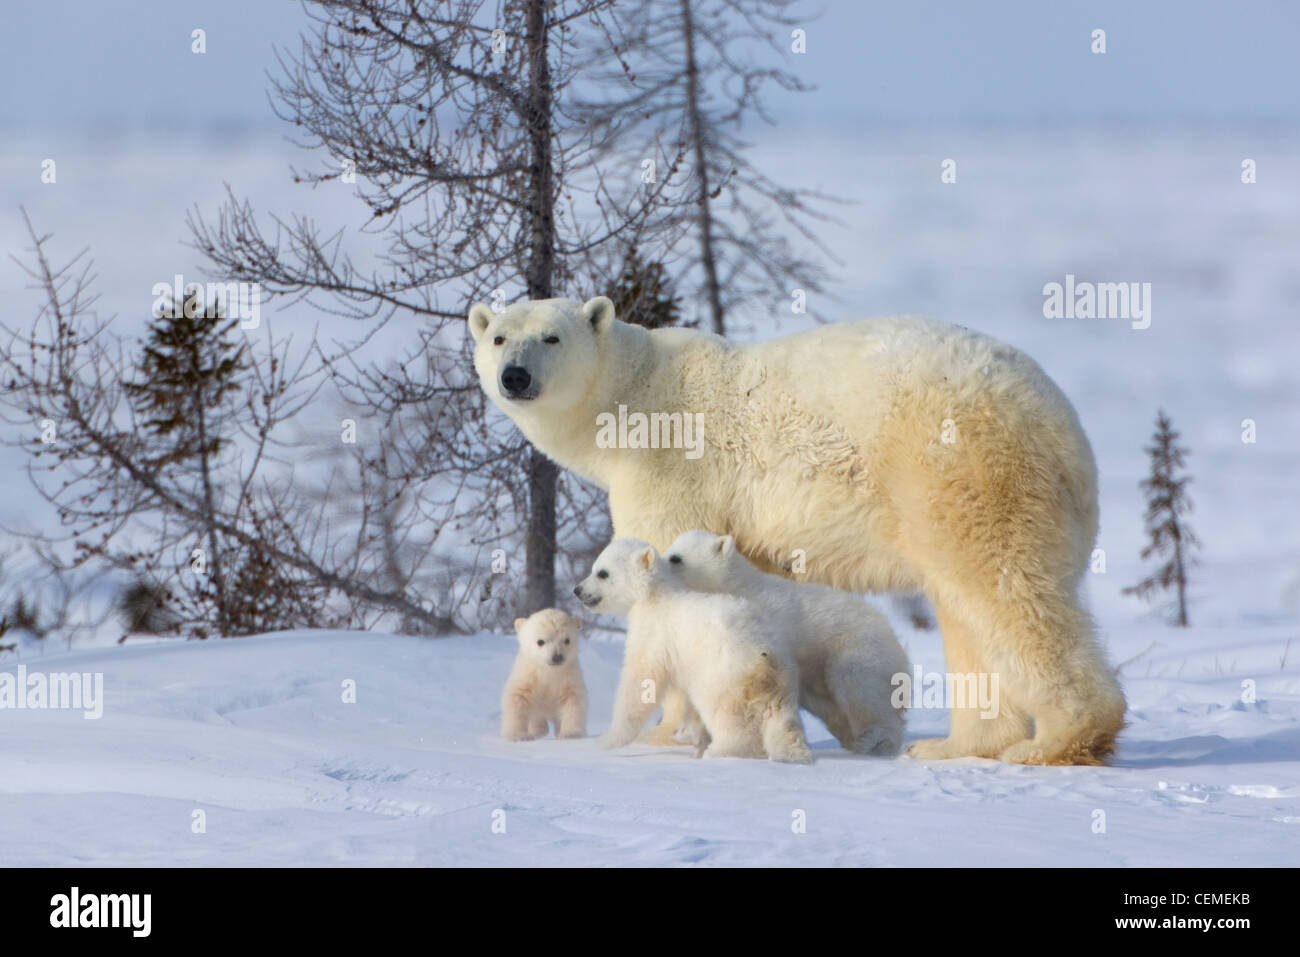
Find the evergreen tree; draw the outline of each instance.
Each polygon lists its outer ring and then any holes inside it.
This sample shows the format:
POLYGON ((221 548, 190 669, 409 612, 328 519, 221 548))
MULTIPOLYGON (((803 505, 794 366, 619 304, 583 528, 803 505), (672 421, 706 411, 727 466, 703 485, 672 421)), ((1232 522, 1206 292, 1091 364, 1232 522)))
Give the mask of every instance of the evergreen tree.
POLYGON ((177 617, 168 606, 169 594, 164 586, 144 575, 137 575, 123 590, 117 600, 117 611, 129 633, 162 634, 172 629, 179 623, 177 617))
POLYGON ((615 306, 615 314, 623 321, 652 329, 675 325, 680 317, 679 299, 675 294, 661 262, 645 262, 634 246, 627 251, 619 277, 608 295, 615 306))
POLYGON ((1191 552, 1199 547, 1199 543, 1182 517, 1192 509, 1186 491, 1191 478, 1183 474, 1187 450, 1177 444, 1180 434, 1172 429, 1171 420, 1159 410, 1152 445, 1145 448, 1151 459, 1151 475, 1139 484, 1147 496, 1146 525, 1150 541, 1140 555, 1145 560, 1156 554, 1166 561, 1136 586, 1125 588, 1123 594, 1134 594, 1144 599, 1171 587, 1177 589, 1173 624, 1183 628, 1189 624, 1186 599, 1187 572, 1193 561, 1191 552))
POLYGON ((211 583, 216 626, 220 634, 232 634, 231 600, 227 590, 222 542, 217 530, 217 458, 225 446, 232 412, 230 397, 244 390, 243 376, 250 370, 243 345, 232 337, 238 320, 223 318, 216 306, 206 307, 194 296, 181 303, 159 309, 149 330, 138 365, 140 379, 123 385, 140 422, 141 431, 150 439, 147 452, 149 468, 179 470, 193 475, 206 517, 202 531, 207 543, 206 572, 211 583))

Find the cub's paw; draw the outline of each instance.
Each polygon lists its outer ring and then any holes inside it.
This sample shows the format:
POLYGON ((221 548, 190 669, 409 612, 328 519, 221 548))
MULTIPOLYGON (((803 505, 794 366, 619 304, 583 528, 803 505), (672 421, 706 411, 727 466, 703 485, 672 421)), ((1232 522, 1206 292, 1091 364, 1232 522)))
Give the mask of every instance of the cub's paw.
POLYGON ((814 760, 813 752, 806 747, 794 747, 772 754, 771 760, 782 763, 803 764, 812 764, 814 760))
POLYGON ((923 760, 945 760, 963 756, 963 752, 948 738, 928 738, 913 742, 907 749, 906 754, 911 757, 923 760))
POLYGON ((854 740, 848 749, 855 753, 872 756, 897 756, 901 748, 901 735, 894 733, 887 729, 876 726, 866 730, 854 740))
POLYGON ((648 730, 636 739, 639 743, 657 746, 680 746, 682 742, 676 739, 676 730, 660 724, 648 730))

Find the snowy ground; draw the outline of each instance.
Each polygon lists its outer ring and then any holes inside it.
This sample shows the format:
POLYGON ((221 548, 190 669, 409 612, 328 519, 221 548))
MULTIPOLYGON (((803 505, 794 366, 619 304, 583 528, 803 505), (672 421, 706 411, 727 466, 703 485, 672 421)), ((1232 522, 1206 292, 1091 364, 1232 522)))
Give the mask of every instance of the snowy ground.
MULTIPOLYGON (((1293 646, 1283 669, 1288 629, 1265 626, 1243 642, 1224 628, 1160 634, 1161 645, 1151 649, 1150 626, 1110 640, 1117 661, 1144 654, 1123 668, 1132 717, 1113 768, 1027 768, 974 759, 940 763, 850 756, 810 719, 807 729, 818 760, 809 767, 730 759, 694 761, 687 750, 640 747, 602 753, 593 740, 505 743, 498 737, 500 690, 514 655, 514 638, 488 634, 439 640, 337 632, 303 632, 231 641, 151 643, 23 657, 28 670, 103 672, 105 707, 98 721, 72 711, 0 711, 0 865, 1024 865, 1067 866, 1294 865, 1300 858, 1300 647, 1293 646), (1255 682, 1256 703, 1241 704, 1244 680, 1255 682), (342 687, 355 680, 356 704, 343 703, 342 687), (194 811, 204 811, 206 832, 193 834, 194 811), (805 812, 806 834, 792 829, 797 811, 805 812)), ((608 724, 622 643, 595 639, 583 649, 594 736, 608 724)), ((915 663, 936 671, 943 665, 938 637, 899 627, 915 663)), ((947 712, 921 710, 909 717, 910 738, 942 733, 947 712)), ((11 656, 0 670, 17 671, 11 656)))
MULTIPOLYGON (((754 159, 773 176, 855 200, 826 236, 844 265, 829 297, 810 297, 810 314, 827 321, 894 312, 920 313, 986 331, 1028 351, 1074 401, 1099 460, 1104 572, 1087 576, 1090 601, 1131 703, 1130 724, 1112 768, 1032 769, 975 760, 938 764, 850 757, 810 722, 819 761, 810 767, 690 759, 684 751, 597 752, 592 741, 504 744, 497 736, 499 694, 513 654, 512 637, 420 640, 369 634, 296 634, 226 642, 144 644, 0 654, 0 670, 103 671, 107 704, 98 722, 71 713, 0 710, 0 864, 796 864, 1293 865, 1300 860, 1300 404, 1295 368, 1299 357, 1300 137, 1285 128, 1040 128, 899 128, 773 139, 754 159), (1193 629, 1171 629, 1121 589, 1141 578, 1143 450, 1158 406, 1167 409, 1191 450, 1193 527, 1205 546, 1192 580, 1193 629), (1141 331, 1124 322, 1044 319, 1042 287, 1065 279, 1153 283, 1153 324, 1141 331), (950 156, 960 164, 957 184, 939 183, 939 163, 950 156), (1259 183, 1239 181, 1243 156, 1259 162, 1259 183), (341 682, 357 681, 358 703, 341 703, 341 682), (191 833, 193 811, 206 812, 206 834, 191 833), (807 833, 791 833, 795 811, 806 811, 807 833), (1258 424, 1258 441, 1242 442, 1244 420, 1258 424), (494 810, 505 810, 506 834, 492 832, 494 810), (1254 682, 1255 703, 1241 702, 1245 681, 1254 682)), ((181 246, 183 213, 194 202, 211 214, 227 181, 266 210, 312 209, 326 229, 355 220, 355 209, 340 191, 285 191, 285 165, 302 157, 266 141, 177 145, 163 157, 151 141, 66 144, 57 188, 41 186, 28 173, 48 145, 32 137, 0 153, 0 205, 26 204, 41 229, 57 232, 61 258, 88 243, 98 259, 104 309, 138 325, 157 281, 200 271, 196 255, 181 246)), ((585 652, 593 734, 606 726, 621 645, 594 641, 585 652)), ((22 456, 1 448, 2 525, 49 519, 18 473, 22 456)), ((943 669, 939 638, 895 623, 914 660, 930 672, 943 669)), ((36 297, 13 266, 0 271, 0 291, 18 318, 32 314, 36 297)), ((946 713, 920 710, 908 719, 911 738, 943 733, 946 713)), ((322 316, 301 306, 274 317, 279 332, 309 330, 322 316)), ((0 248, 16 252, 27 244, 16 216, 0 219, 0 248)), ((324 320, 322 336, 344 336, 338 321, 324 320)))

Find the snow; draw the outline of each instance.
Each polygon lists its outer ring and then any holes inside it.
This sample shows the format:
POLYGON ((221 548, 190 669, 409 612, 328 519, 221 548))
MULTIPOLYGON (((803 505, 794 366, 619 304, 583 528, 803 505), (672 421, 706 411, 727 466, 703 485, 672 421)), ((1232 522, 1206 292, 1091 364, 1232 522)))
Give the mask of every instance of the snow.
MULTIPOLYGON (((847 225, 826 234, 845 267, 830 296, 808 299, 818 320, 907 311, 964 324, 1026 349, 1072 399, 1098 456, 1105 572, 1088 575, 1089 601, 1132 708, 1112 767, 1027 769, 974 759, 937 763, 849 756, 809 719, 814 765, 692 760, 686 750, 638 748, 599 753, 593 740, 508 744, 498 739, 499 695, 515 649, 508 635, 420 639, 375 634, 295 633, 217 642, 142 642, 71 649, 18 636, 18 654, 0 652, 0 669, 104 672, 105 716, 92 722, 72 712, 0 710, 0 864, 445 864, 1168 865, 1295 865, 1300 859, 1300 469, 1296 262, 1300 262, 1300 181, 1293 174, 1300 136, 1275 128, 888 128, 768 141, 754 159, 777 180, 823 189, 858 203, 837 208, 847 225), (1121 589, 1144 576, 1141 480, 1156 407, 1169 411, 1190 450, 1192 526, 1204 545, 1191 587, 1193 628, 1173 629, 1121 589), (1041 288, 1070 274, 1082 280, 1152 282, 1152 328, 1134 331, 1126 321, 1044 319, 1041 288), (1239 182, 1242 157, 1259 161, 1259 183, 1239 182), (958 159, 958 183, 939 184, 939 162, 958 159), (1244 419, 1258 423, 1258 442, 1242 443, 1244 419), (342 682, 357 681, 357 703, 342 703, 342 682), (192 833, 194 811, 206 812, 206 834, 192 833), (492 831, 495 810, 505 811, 505 834, 492 831), (796 811, 806 812, 806 834, 792 831, 796 811)), ((69 152, 56 190, 28 175, 43 147, 33 139, 0 155, 0 195, 58 236, 60 258, 87 243, 98 258, 105 309, 138 324, 154 282, 199 272, 197 255, 177 244, 187 206, 216 209, 224 179, 263 209, 311 209, 327 228, 355 219, 355 207, 341 191, 285 191, 285 164, 302 156, 272 145, 179 145, 162 160, 148 142, 69 152)), ((607 725, 622 645, 595 639, 584 650, 593 735, 607 725)), ((915 664, 942 672, 941 640, 890 615, 915 664)), ((44 515, 23 478, 12 479, 0 515, 11 528, 44 515)), ((0 273, 16 317, 30 316, 37 300, 15 268, 0 273)), ((944 733, 947 712, 921 709, 908 716, 909 739, 944 733)), ((273 317, 278 332, 310 330, 321 315, 299 305, 273 317)), ((0 244, 14 252, 28 244, 15 217, 0 221, 0 244)), ((399 323, 372 347, 397 349, 412 327, 399 323)), ((23 459, 2 449, 0 471, 14 475, 23 459)), ((326 320, 325 337, 350 336, 356 327, 326 320)))
MULTIPOLYGON (((844 752, 813 718, 806 722, 817 760, 809 767, 732 759, 694 760, 688 748, 599 750, 594 739, 508 743, 499 738, 499 696, 516 648, 514 637, 488 634, 437 639, 344 632, 290 632, 222 642, 154 641, 22 657, 29 671, 103 673, 104 717, 90 721, 74 710, 0 710, 0 865, 303 865, 1020 865, 1071 866, 1294 865, 1300 854, 1300 647, 1280 666, 1289 628, 1263 626, 1242 642, 1229 626, 1163 633, 1153 650, 1149 625, 1111 637, 1116 660, 1142 656, 1124 667, 1131 718, 1113 767, 1029 768, 976 759, 940 763, 861 757, 844 752), (1241 703, 1244 680, 1255 681, 1255 703, 1241 703), (205 814, 205 832, 193 833, 194 811, 205 814), (355 681, 355 703, 343 702, 347 680, 355 681), (796 812, 804 812, 806 832, 795 833, 796 812), (1105 833, 1093 832, 1098 811, 1104 813, 1105 833)), ((609 722, 622 642, 593 639, 582 650, 594 736, 609 722)), ((916 664, 942 671, 940 639, 894 621, 916 664)), ((909 717, 909 738, 943 733, 946 711, 917 709, 909 717)), ((0 669, 17 672, 12 656, 0 669)))

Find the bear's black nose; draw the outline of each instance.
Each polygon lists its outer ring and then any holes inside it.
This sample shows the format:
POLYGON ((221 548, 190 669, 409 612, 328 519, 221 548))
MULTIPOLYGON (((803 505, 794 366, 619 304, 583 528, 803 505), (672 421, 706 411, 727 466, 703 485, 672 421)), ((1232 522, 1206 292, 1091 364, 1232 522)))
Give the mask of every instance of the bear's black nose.
POLYGON ((573 588, 573 594, 576 596, 581 597, 581 586, 579 585, 573 588))
POLYGON ((501 375, 501 383, 508 393, 515 395, 525 392, 531 384, 531 376, 525 368, 516 365, 506 366, 501 375))
POLYGON ((554 665, 558 665, 562 663, 564 659, 562 654, 554 654, 551 659, 551 663, 554 665))

